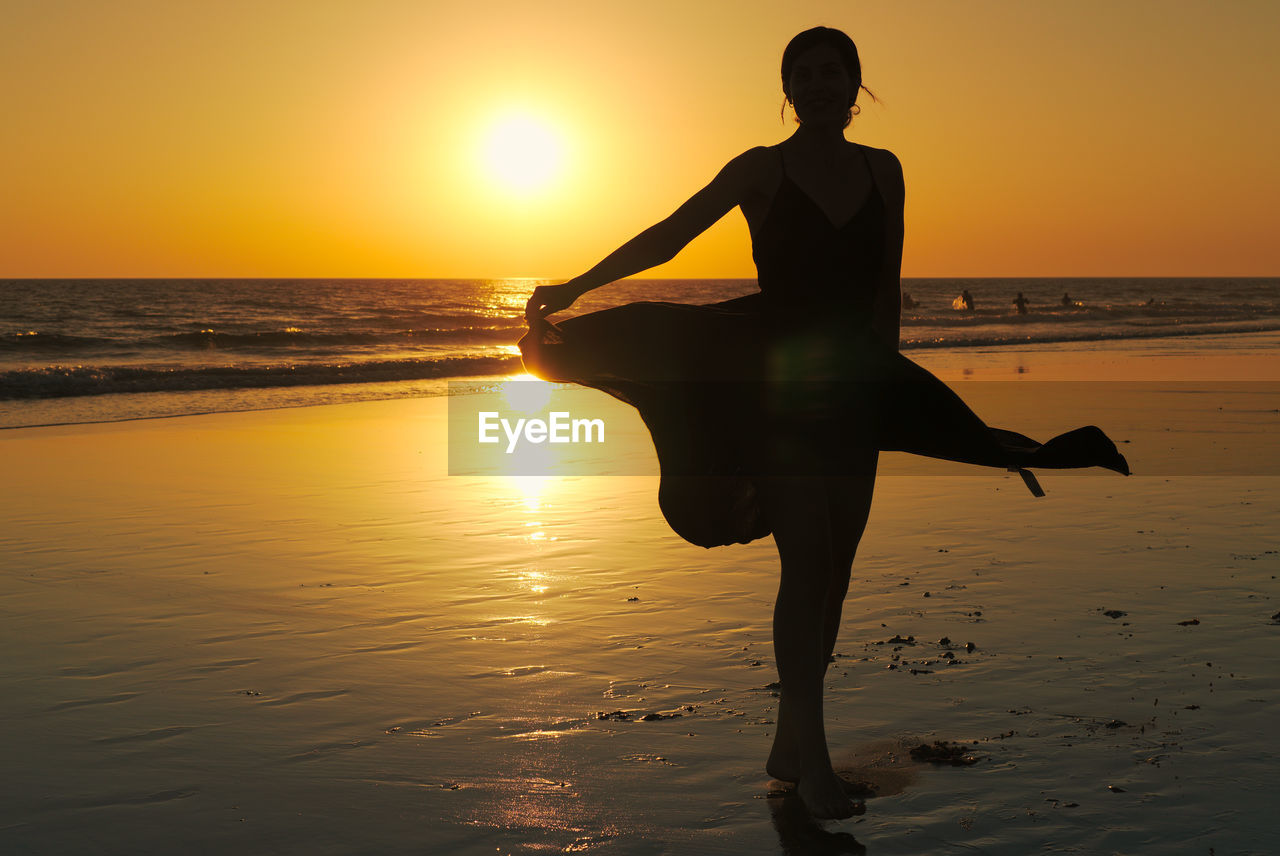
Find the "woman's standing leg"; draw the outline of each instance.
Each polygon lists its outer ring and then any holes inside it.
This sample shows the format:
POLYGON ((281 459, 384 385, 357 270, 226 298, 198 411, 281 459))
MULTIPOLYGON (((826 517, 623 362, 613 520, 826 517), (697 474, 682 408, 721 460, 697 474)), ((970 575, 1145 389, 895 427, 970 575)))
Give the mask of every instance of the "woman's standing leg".
POLYGON ((823 478, 779 477, 761 481, 761 493, 779 553, 781 572, 773 623, 775 658, 778 666, 781 688, 775 744, 767 768, 771 775, 797 782, 797 791, 812 815, 821 818, 849 817, 855 808, 831 766, 822 712, 823 682, 827 658, 825 621, 832 587, 833 549, 830 502, 823 478))
POLYGON ((871 510, 878 454, 876 450, 869 450, 861 475, 826 479, 832 548, 832 563, 823 621, 824 633, 824 663, 829 665, 833 655, 841 622, 843 603, 848 591, 852 565, 871 510))

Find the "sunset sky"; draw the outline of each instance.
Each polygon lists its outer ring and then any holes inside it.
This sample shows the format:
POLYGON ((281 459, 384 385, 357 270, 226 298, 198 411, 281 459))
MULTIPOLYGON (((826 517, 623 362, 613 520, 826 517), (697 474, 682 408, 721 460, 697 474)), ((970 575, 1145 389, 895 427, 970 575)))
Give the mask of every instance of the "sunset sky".
MULTIPOLYGON (((780 120, 780 53, 792 34, 819 23, 851 33, 862 53, 865 81, 882 103, 866 102, 848 137, 898 153, 906 171, 908 202, 904 276, 1280 276, 1280 116, 1279 3, 1269 1, 919 2, 686 2, 435 2, 419 0, 240 2, 1 0, 0 95, 6 130, 0 137, 0 277, 565 277, 581 272, 628 237, 666 215, 744 148, 779 142, 795 127, 780 120)), ((745 223, 734 211, 654 276, 753 277, 745 223)))

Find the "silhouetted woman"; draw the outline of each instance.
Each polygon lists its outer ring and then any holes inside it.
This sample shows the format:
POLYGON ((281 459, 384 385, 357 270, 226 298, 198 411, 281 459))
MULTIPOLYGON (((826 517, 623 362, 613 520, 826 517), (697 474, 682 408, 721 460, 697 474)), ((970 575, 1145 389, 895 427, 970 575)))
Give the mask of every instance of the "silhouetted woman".
POLYGON ((822 712, 822 680, 834 648, 855 552, 868 517, 879 448, 1018 470, 1038 490, 1025 466, 1105 466, 1127 473, 1124 460, 1098 428, 1079 429, 1041 445, 1021 435, 986 427, 943 383, 898 353, 904 189, 901 165, 892 153, 849 142, 844 136, 863 85, 855 44, 841 31, 818 27, 801 33, 787 45, 782 61, 782 89, 799 126, 782 144, 746 150, 667 218, 633 238, 582 276, 561 284, 536 288, 525 309, 531 332, 520 343, 529 371, 548 380, 572 381, 603 390, 637 407, 654 440, 662 472, 659 502, 667 521, 684 539, 708 548, 773 535, 782 565, 772 631, 781 686, 777 729, 766 769, 773 777, 792 783, 814 817, 847 817, 855 810, 829 758, 822 712), (587 291, 663 263, 736 206, 749 224, 760 292, 720 303, 700 306, 653 302, 633 303, 551 324, 544 316, 565 309, 587 291))

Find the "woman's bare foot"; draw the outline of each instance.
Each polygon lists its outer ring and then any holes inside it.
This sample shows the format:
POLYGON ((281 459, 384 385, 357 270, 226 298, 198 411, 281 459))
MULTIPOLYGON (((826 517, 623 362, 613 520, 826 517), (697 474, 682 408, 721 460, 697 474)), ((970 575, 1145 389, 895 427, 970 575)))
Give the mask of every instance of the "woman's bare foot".
MULTIPOLYGON (((795 786, 801 778, 798 765, 794 763, 788 764, 777 763, 771 758, 766 767, 766 771, 771 778, 788 785, 795 786)), ((836 773, 835 777, 846 797, 856 803, 876 794, 874 787, 860 781, 852 781, 836 773)))
POLYGON ((813 819, 843 819, 855 815, 855 802, 846 794, 846 783, 833 772, 828 772, 824 775, 806 776, 800 780, 795 789, 813 819))

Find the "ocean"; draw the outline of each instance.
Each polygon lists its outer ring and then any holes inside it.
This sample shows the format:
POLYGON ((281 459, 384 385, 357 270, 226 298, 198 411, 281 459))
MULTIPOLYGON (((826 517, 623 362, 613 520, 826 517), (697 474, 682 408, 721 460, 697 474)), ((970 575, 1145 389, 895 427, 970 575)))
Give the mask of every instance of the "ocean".
MULTIPOLYGON (((211 279, 0 279, 0 428, 77 423, 444 394, 450 379, 494 377, 522 371, 516 342, 523 333, 522 309, 532 288, 545 280, 211 279)), ((1032 343, 1064 343, 1280 330, 1280 278, 956 279, 904 279, 903 288, 916 304, 903 312, 903 348, 1014 348, 1032 343), (962 289, 974 296, 973 312, 954 308, 962 289), (1027 314, 1017 314, 1012 301, 1020 291, 1027 301, 1027 314)), ((709 303, 757 290, 749 279, 633 280, 616 283, 586 295, 567 315, 637 300, 709 303)))

